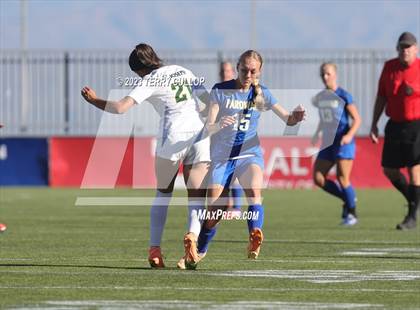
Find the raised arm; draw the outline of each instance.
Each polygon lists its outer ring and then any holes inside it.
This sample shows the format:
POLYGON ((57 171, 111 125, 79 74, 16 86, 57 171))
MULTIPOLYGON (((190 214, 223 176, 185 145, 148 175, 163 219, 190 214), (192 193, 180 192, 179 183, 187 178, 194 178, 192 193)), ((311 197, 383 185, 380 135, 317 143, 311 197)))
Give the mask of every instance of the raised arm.
POLYGON ((284 121, 287 125, 292 126, 293 126, 300 122, 305 118, 306 112, 302 106, 300 106, 296 107, 290 114, 287 110, 285 110, 278 102, 271 107, 272 111, 284 121))
POLYGON ((385 108, 386 104, 386 100, 384 97, 378 96, 377 95, 375 102, 372 120, 370 132, 370 137, 373 143, 378 143, 378 129, 377 124, 385 108))
POLYGON ((127 96, 118 101, 109 101, 99 98, 96 94, 94 90, 87 86, 86 86, 81 90, 81 94, 86 101, 98 108, 107 112, 115 114, 120 114, 124 113, 136 103, 133 98, 127 96))

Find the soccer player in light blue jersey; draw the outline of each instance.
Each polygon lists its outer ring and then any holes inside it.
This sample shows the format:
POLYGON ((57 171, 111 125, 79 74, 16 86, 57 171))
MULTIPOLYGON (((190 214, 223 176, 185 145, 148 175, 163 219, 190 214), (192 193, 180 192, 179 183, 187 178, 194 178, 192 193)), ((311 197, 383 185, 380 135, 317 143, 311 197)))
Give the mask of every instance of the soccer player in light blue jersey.
MULTIPOLYGON (((227 202, 228 208, 226 209, 230 212, 230 216, 234 217, 241 214, 241 198, 244 193, 238 181, 239 180, 233 180, 230 190, 230 197, 227 202)), ((221 82, 225 82, 230 81, 235 79, 235 70, 234 66, 231 62, 227 61, 221 61, 220 66, 219 76, 221 82)))
MULTIPOLYGON (((249 50, 240 56, 237 66, 238 78, 217 84, 212 88, 209 112, 206 126, 211 136, 211 168, 208 192, 208 214, 214 215, 217 210, 226 208, 227 197, 231 181, 237 178, 245 193, 249 206, 248 211, 257 216, 248 220, 249 236, 248 257, 255 260, 259 254, 263 237, 262 228, 264 216, 264 208, 262 204, 261 191, 263 184, 263 177, 264 161, 257 133, 258 122, 262 111, 271 110, 289 125, 294 125, 304 119, 305 112, 302 106, 297 107, 291 114, 280 105, 267 88, 258 83, 263 62, 261 55, 257 51, 249 50)), ((196 246, 193 239, 183 239, 187 254, 186 267, 194 270, 198 262, 206 253, 210 242, 216 233, 216 224, 220 221, 220 217, 205 219, 196 246)))
POLYGON ((316 144, 322 133, 322 140, 321 149, 314 164, 313 177, 315 184, 327 192, 337 197, 343 201, 342 224, 346 226, 351 226, 357 224, 356 207, 356 195, 350 181, 350 176, 355 155, 355 145, 354 136, 361 123, 361 119, 352 97, 352 95, 337 85, 337 67, 335 63, 328 62, 322 64, 320 68, 320 76, 326 88, 315 96, 313 103, 319 110, 320 121, 317 129, 312 139, 312 143, 316 144), (328 178, 328 173, 334 165, 337 165, 337 179, 338 183, 328 178))

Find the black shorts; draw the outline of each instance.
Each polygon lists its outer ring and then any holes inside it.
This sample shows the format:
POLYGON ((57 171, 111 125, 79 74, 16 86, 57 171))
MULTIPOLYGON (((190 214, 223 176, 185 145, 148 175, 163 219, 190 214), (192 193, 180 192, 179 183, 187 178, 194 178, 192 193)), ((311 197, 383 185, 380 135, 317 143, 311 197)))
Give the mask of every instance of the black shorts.
POLYGON ((420 164, 420 120, 408 122, 402 122, 400 123, 389 120, 385 128, 385 138, 382 156, 382 167, 389 168, 396 168, 411 167, 420 164))

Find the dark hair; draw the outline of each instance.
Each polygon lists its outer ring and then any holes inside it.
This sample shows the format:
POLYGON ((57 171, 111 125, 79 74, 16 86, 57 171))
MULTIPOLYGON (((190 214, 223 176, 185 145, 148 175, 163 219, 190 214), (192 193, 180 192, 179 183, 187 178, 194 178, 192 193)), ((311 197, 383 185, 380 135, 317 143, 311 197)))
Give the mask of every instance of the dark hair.
POLYGON ((148 69, 153 70, 162 67, 162 61, 157 55, 153 49, 150 45, 143 43, 139 43, 131 53, 129 57, 129 66, 132 71, 137 71, 143 69, 148 69))
MULTIPOLYGON (((259 111, 263 111, 267 110, 266 106, 265 105, 265 101, 262 89, 259 83, 258 79, 254 81, 252 85, 254 89, 253 94, 251 101, 252 106, 256 107, 259 111)), ((263 65, 263 61, 262 57, 257 51, 253 50, 248 50, 242 54, 241 55, 239 59, 237 64, 237 68, 239 68, 239 65, 244 62, 246 58, 252 58, 256 60, 260 63, 260 69, 263 65)))

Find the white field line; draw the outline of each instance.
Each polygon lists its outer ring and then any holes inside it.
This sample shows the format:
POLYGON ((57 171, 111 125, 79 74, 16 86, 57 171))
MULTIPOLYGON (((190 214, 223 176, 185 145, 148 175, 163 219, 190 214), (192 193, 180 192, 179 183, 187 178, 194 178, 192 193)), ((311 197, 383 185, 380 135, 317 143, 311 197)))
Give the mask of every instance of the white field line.
MULTIPOLYGON (((367 281, 420 281, 420 271, 406 270, 382 270, 370 272, 359 270, 303 270, 298 269, 294 270, 235 270, 224 272, 212 272, 204 271, 199 274, 215 277, 224 277, 247 278, 253 277, 258 278, 272 278, 302 281, 312 283, 343 283, 367 281)), ((0 274, 14 274, 37 275, 78 275, 85 276, 94 274, 109 275, 127 275, 131 276, 148 275, 154 271, 148 270, 116 271, 109 270, 105 271, 62 271, 43 271, 21 270, 1 270, 0 274)), ((188 271, 172 270, 160 270, 159 275, 169 276, 168 275, 184 277, 188 271)))
POLYGON ((47 302, 47 305, 57 306, 96 307, 106 307, 101 309, 106 309, 125 308, 130 307, 136 309, 164 308, 167 309, 196 309, 206 307, 204 308, 217 309, 280 309, 292 310, 327 309, 359 309, 383 307, 383 305, 371 304, 341 303, 328 303, 306 302, 256 301, 237 301, 225 303, 224 304, 205 301, 198 302, 196 301, 169 300, 167 301, 131 301, 126 302, 122 301, 96 301, 52 302, 47 302))
POLYGON ((360 248, 362 249, 349 250, 341 252, 340 255, 349 256, 353 255, 368 256, 377 256, 395 254, 402 254, 400 253, 415 255, 415 256, 420 255, 420 248, 360 248))
POLYGON ((156 292, 167 290, 194 291, 203 291, 207 290, 212 291, 240 291, 245 292, 250 291, 273 292, 300 292, 298 291, 307 292, 322 292, 326 291, 333 292, 364 292, 368 293, 377 292, 406 293, 418 293, 418 290, 414 289, 383 289, 345 288, 341 289, 335 288, 266 288, 244 287, 237 288, 223 287, 185 287, 155 286, 151 287, 137 286, 12 286, 0 286, 0 289, 21 290, 19 289, 34 290, 44 289, 47 290, 139 290, 137 291, 145 290, 158 291, 156 292))
POLYGON ((295 310, 311 310, 334 309, 360 309, 375 308, 384 309, 384 305, 379 304, 345 303, 330 303, 308 302, 292 302, 270 301, 237 301, 222 303, 211 301, 197 301, 175 300, 156 300, 134 301, 124 301, 104 300, 102 301, 49 301, 41 306, 18 308, 12 308, 18 310, 51 309, 57 310, 88 309, 92 308, 104 310, 113 309, 130 309, 134 310, 147 309, 219 309, 227 310, 234 309, 272 309, 295 310))
MULTIPOLYGON (((99 258, 58 258, 56 259, 50 258, 0 258, 0 261, 12 262, 15 261, 19 262, 20 261, 30 262, 34 264, 38 263, 49 262, 77 262, 81 261, 86 264, 90 264, 100 262, 134 262, 132 263, 146 262, 146 258, 129 258, 125 259, 99 258)), ((356 260, 336 259, 338 260, 328 259, 309 260, 301 259, 260 259, 251 262, 254 263, 260 264, 267 263, 313 263, 326 264, 351 264, 360 263, 360 261, 356 260)), ((229 264, 236 264, 235 260, 230 262, 223 259, 212 258, 210 262, 221 262, 229 264)), ((418 261, 399 261, 399 263, 414 264, 420 264, 420 260, 418 261)), ((381 264, 395 264, 395 261, 390 258, 385 261, 382 261, 381 264)), ((165 259, 165 262, 178 262, 180 259, 165 259)), ((372 261, 364 261, 364 264, 377 264, 376 260, 372 261)), ((245 258, 238 261, 248 262, 250 260, 245 258)), ((66 268, 69 267, 73 267, 70 265, 68 266, 61 266, 66 268)), ((118 266, 106 266, 112 268, 113 267, 117 268, 118 266)), ((18 266, 21 267, 26 267, 24 266, 18 266)), ((90 267, 88 266, 82 266, 85 267, 90 267)))
POLYGON ((346 256, 350 255, 361 256, 381 256, 386 255, 391 253, 388 252, 381 252, 375 251, 377 252, 371 251, 372 252, 356 251, 344 251, 346 252, 342 252, 339 254, 346 256))
POLYGON ((215 272, 207 275, 230 277, 248 277, 271 278, 286 279, 303 281, 311 283, 342 283, 366 281, 415 281, 420 280, 420 271, 397 271, 393 270, 368 272, 359 270, 245 270, 237 271, 224 272, 215 272))
POLYGON ((406 253, 419 253, 420 255, 420 248, 363 248, 358 250, 363 251, 367 251, 365 252, 373 251, 373 252, 377 251, 396 252, 401 253, 399 252, 406 253))

